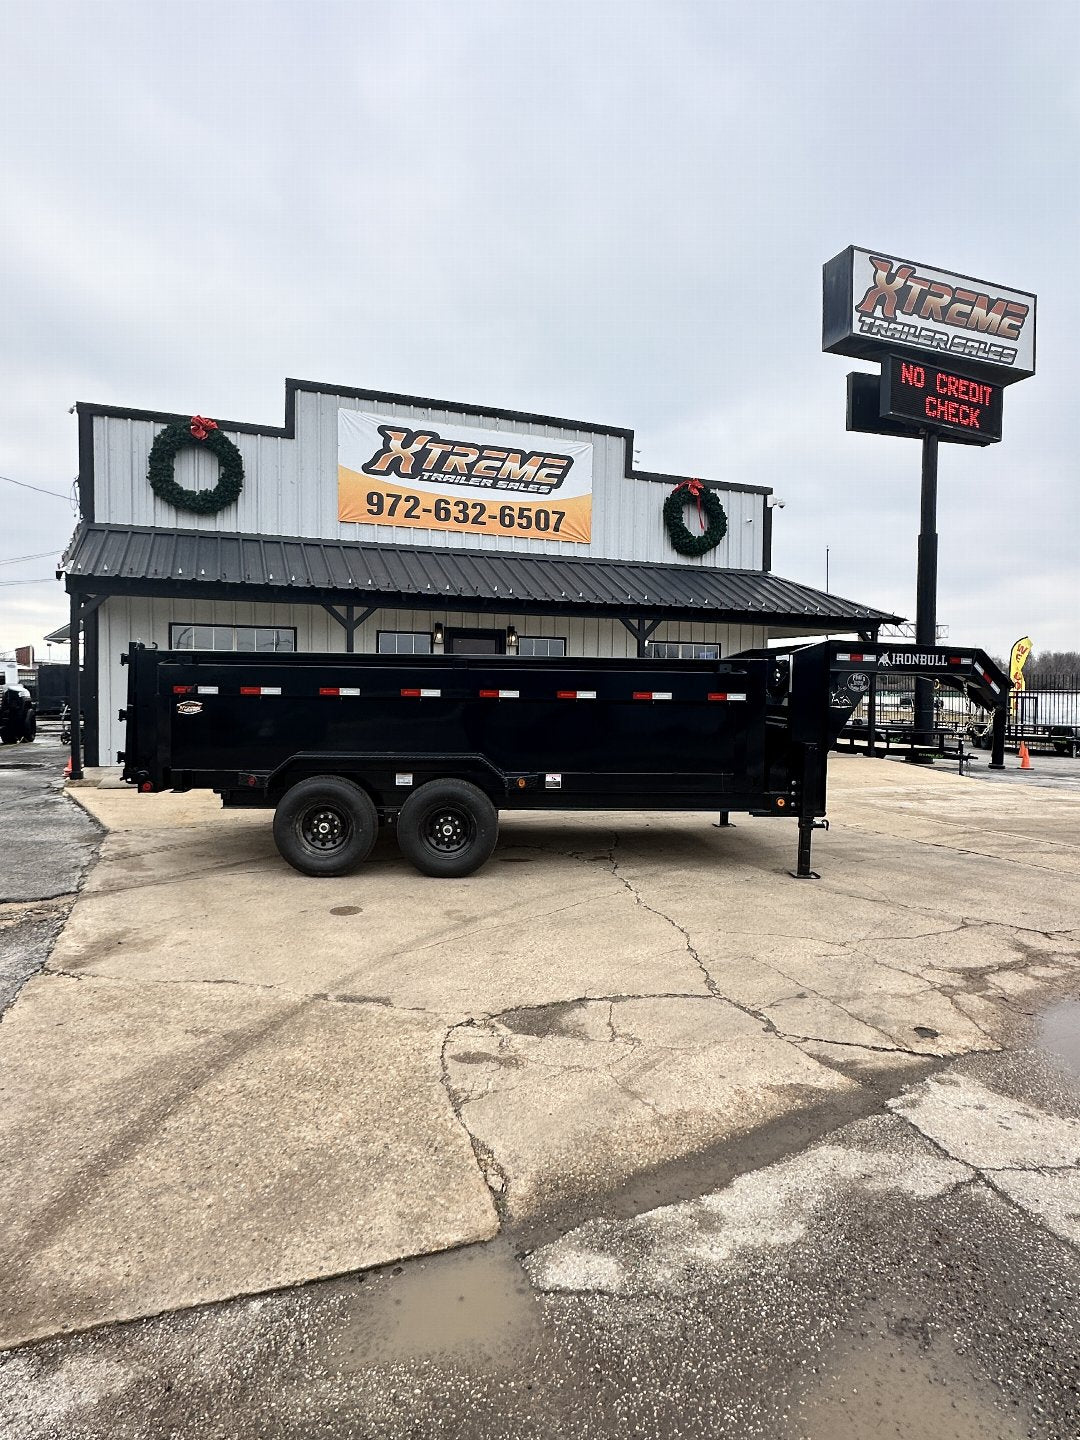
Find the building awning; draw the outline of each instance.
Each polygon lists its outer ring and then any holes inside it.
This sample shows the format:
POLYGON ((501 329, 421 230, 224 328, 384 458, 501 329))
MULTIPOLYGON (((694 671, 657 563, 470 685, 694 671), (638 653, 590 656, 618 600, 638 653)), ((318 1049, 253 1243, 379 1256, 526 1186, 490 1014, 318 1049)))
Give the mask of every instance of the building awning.
POLYGON ((385 607, 621 617, 629 615, 772 626, 808 632, 870 630, 899 617, 761 571, 716 569, 684 564, 650 564, 551 555, 424 547, 86 523, 77 530, 61 566, 68 590, 86 595, 176 596, 385 607))

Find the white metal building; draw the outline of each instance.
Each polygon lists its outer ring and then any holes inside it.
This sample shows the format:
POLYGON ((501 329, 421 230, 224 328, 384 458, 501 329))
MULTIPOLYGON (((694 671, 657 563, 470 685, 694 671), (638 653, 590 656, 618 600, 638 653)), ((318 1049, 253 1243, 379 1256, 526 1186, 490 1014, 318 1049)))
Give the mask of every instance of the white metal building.
MULTIPOLYGON (((771 490, 706 481, 726 516, 726 534, 703 555, 679 554, 663 518, 664 502, 683 477, 634 471, 632 430, 288 379, 285 424, 281 429, 220 420, 215 428, 238 449, 244 473, 238 498, 215 513, 197 513, 160 497, 147 478, 152 445, 166 427, 192 424, 192 417, 79 404, 79 523, 61 570, 71 599, 71 634, 85 649, 85 759, 90 765, 114 763, 122 745, 126 676, 119 659, 133 639, 163 648, 492 653, 594 655, 723 655, 795 633, 873 634, 894 616, 771 575, 771 490)), ((219 479, 219 459, 194 439, 174 456, 173 479, 190 494, 213 490, 219 479)), ((696 497, 685 491, 684 525, 694 539, 707 519, 696 497)))

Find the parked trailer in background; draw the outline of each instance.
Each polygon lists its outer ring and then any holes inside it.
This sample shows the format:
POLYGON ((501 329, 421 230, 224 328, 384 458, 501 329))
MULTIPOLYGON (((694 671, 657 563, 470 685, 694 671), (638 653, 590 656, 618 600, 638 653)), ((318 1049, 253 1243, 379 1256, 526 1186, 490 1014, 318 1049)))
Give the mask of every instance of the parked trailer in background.
POLYGON ((877 671, 935 676, 996 714, 1000 763, 1008 682, 980 650, 866 647, 825 641, 781 652, 756 649, 718 661, 653 661, 610 659, 165 652, 132 645, 125 660, 129 667, 124 779, 142 791, 212 789, 227 806, 273 807, 275 840, 284 859, 307 875, 340 875, 367 858, 381 825, 394 825, 402 851, 424 874, 466 876, 485 862, 495 845, 499 810, 741 811, 764 817, 792 817, 798 822, 797 876, 811 877, 811 832, 826 823, 826 755, 877 671))

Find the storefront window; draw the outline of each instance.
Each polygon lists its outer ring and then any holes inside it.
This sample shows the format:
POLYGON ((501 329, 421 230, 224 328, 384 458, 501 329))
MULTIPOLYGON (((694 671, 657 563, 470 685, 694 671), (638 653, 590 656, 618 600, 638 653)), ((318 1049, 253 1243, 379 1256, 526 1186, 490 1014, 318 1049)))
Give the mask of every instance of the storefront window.
POLYGON ((518 643, 518 656, 564 657, 566 653, 566 638, 556 637, 519 636, 518 643))
POLYGON ((432 638, 430 632, 377 631, 377 652, 384 654, 430 654, 432 650, 432 638))
POLYGON ((198 650, 243 651, 266 653, 294 652, 296 648, 296 629, 291 627, 205 625, 172 624, 170 628, 170 648, 174 650, 198 650))
POLYGON ((720 647, 718 643, 698 642, 647 641, 649 655, 656 659, 675 659, 682 660, 695 659, 714 660, 720 658, 720 647))

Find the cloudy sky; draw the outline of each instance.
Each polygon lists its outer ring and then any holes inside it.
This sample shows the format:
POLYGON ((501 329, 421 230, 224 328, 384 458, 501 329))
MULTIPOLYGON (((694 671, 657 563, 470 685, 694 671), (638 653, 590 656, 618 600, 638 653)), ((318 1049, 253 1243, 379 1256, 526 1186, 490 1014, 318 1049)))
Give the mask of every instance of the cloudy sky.
MULTIPOLYGON (((1038 374, 1005 393, 1003 443, 983 450, 941 447, 939 616, 954 637, 1002 653, 1023 632, 1041 649, 1080 648, 1080 515, 1074 394, 1079 284, 1080 6, 1070 3, 744 3, 640 0, 239 3, 1 0, 4 333, 0 475, 66 494, 77 467, 75 400, 282 424, 285 375, 633 426, 643 467, 774 487, 787 504, 777 516, 774 564, 780 575, 823 586, 827 546, 834 592, 913 616, 919 477, 917 444, 844 432, 845 373, 859 363, 820 353, 821 263, 852 242, 1039 294, 1038 374)), ((67 617, 52 563, 73 529, 69 502, 0 483, 0 649, 34 641, 67 617)))

